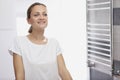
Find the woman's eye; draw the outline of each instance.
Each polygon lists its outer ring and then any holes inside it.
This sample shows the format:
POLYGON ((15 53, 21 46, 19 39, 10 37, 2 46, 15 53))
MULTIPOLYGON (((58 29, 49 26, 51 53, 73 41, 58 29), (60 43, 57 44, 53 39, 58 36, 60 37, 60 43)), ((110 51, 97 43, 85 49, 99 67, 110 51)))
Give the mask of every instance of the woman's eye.
POLYGON ((44 16, 47 16, 47 14, 44 14, 44 16))
POLYGON ((39 14, 35 14, 34 16, 39 16, 39 14))
MULTIPOLYGON (((41 14, 34 14, 35 17, 39 16, 41 14)), ((43 14, 43 16, 47 16, 47 14, 43 14)))

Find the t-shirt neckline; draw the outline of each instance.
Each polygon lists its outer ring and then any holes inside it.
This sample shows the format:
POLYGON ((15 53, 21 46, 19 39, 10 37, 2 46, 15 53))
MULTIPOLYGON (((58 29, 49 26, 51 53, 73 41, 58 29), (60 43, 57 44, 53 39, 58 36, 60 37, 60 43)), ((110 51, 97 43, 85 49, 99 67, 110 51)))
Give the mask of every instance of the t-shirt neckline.
POLYGON ((25 37, 28 42, 33 45, 40 46, 44 46, 48 45, 49 41, 48 37, 47 39, 47 42, 43 44, 38 44, 34 43, 31 41, 30 40, 27 35, 25 37))

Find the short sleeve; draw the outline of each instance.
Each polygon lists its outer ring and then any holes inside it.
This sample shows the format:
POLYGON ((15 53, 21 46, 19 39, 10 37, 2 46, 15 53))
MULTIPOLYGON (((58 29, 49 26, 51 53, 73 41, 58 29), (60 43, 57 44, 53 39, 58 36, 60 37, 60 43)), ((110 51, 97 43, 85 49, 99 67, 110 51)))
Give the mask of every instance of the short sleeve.
POLYGON ((57 55, 62 54, 62 49, 58 41, 55 43, 57 44, 56 47, 56 53, 57 55))
POLYGON ((14 39, 12 45, 11 46, 8 50, 11 55, 13 55, 13 53, 17 54, 21 56, 20 45, 18 38, 18 37, 14 39))

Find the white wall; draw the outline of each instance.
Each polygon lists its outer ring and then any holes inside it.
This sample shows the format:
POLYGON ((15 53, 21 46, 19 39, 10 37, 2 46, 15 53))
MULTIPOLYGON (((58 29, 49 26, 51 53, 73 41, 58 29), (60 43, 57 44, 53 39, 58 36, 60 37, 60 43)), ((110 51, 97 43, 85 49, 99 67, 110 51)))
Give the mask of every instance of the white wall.
POLYGON ((62 15, 61 19, 62 23, 61 25, 62 27, 57 28, 58 32, 59 33, 57 37, 62 43, 64 50, 65 50, 64 55, 66 63, 72 75, 74 80, 87 80, 87 74, 86 57, 87 57, 86 54, 86 5, 85 1, 87 0, 63 0, 62 15))
POLYGON ((26 21, 26 12, 25 12, 28 6, 32 3, 36 1, 39 1, 44 3, 47 5, 48 9, 49 24, 46 30, 45 34, 49 37, 53 37, 57 39, 61 45, 63 49, 63 54, 65 61, 67 67, 71 74, 73 78, 73 80, 87 80, 87 73, 86 56, 87 58, 86 54, 87 50, 86 52, 86 0, 47 0, 49 1, 43 0, 31 0, 23 1, 18 0, 16 1, 17 7, 16 6, 17 10, 17 29, 18 35, 23 35, 27 34, 27 33, 29 26, 26 21))
POLYGON ((10 1, 11 0, 0 0, 0 80, 14 80, 14 74, 12 62, 12 57, 8 52, 9 47, 10 49, 10 45, 12 41, 16 34, 16 25, 15 20, 16 22, 15 15, 15 11, 14 7, 15 7, 13 3, 12 2, 12 1, 15 2, 14 0, 10 1))

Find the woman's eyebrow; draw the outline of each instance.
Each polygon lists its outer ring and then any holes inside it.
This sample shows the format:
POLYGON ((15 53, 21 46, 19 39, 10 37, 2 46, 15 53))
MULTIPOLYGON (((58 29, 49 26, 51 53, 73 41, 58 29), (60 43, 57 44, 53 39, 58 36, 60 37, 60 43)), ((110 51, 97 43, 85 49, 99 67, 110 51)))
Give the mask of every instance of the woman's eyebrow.
POLYGON ((34 12, 37 13, 41 13, 39 12, 34 12))
MULTIPOLYGON (((47 13, 45 10, 44 12, 41 13, 47 13)), ((40 13, 42 12, 34 12, 36 13, 40 13)))

